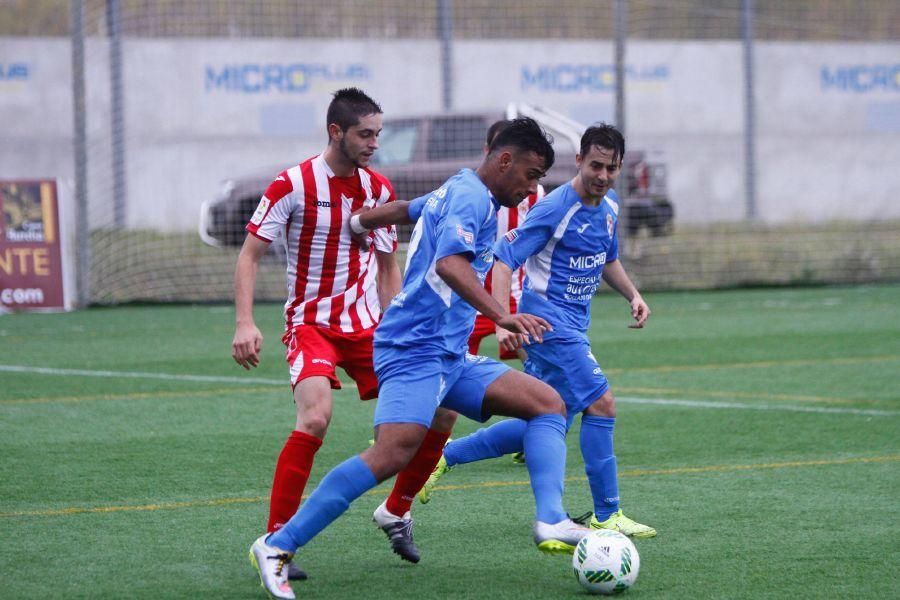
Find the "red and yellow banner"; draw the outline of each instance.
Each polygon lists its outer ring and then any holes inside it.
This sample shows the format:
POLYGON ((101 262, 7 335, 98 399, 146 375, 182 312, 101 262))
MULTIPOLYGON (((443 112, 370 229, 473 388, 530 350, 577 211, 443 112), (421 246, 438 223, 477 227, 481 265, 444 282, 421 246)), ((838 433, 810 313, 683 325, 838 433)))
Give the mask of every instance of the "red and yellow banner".
POLYGON ((64 278, 57 186, 54 181, 7 181, 0 181, 0 274, 0 307, 10 310, 65 309, 64 278))

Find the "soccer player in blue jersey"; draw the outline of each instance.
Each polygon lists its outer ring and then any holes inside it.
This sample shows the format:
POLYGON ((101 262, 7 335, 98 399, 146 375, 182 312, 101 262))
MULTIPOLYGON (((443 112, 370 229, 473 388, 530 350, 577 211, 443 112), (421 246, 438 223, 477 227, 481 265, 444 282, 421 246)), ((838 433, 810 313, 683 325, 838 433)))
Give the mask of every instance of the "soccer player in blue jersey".
MULTIPOLYGON (((530 211, 523 225, 496 242, 493 295, 502 305, 508 294, 511 272, 525 264, 527 277, 521 305, 523 311, 543 317, 554 327, 543 336, 543 342, 526 345, 525 371, 554 387, 566 402, 569 426, 577 413, 582 413, 580 444, 594 504, 590 525, 596 529, 612 529, 634 537, 654 537, 656 530, 627 518, 619 507, 616 458, 612 449, 616 410, 615 401, 608 382, 591 351, 587 334, 590 316, 590 303, 602 279, 629 302, 635 322, 629 327, 642 328, 651 312, 618 259, 617 226, 620 202, 612 187, 621 169, 625 146, 621 132, 607 124, 588 128, 583 136, 577 161, 578 173, 570 183, 555 189, 530 211)), ((440 477, 455 465, 521 451, 525 423, 516 419, 506 420, 449 443, 424 491, 429 494, 440 477)), ((497 335, 502 346, 510 350, 521 346, 522 336, 498 328, 497 335)))
POLYGON ((285 567, 295 553, 344 512, 351 502, 380 482, 398 473, 415 454, 439 405, 481 422, 496 414, 524 419, 523 445, 537 510, 533 530, 537 547, 546 552, 570 552, 589 530, 571 521, 562 506, 565 453, 566 410, 560 395, 544 382, 488 358, 466 355, 467 339, 473 327, 476 310, 494 321, 500 328, 539 342, 551 327, 543 318, 521 312, 512 315, 483 288, 483 279, 493 263, 492 247, 496 236, 496 212, 500 205, 514 206, 536 191, 538 181, 552 165, 555 156, 550 141, 535 120, 516 119, 496 137, 478 170, 463 169, 428 197, 409 203, 393 202, 351 217, 349 227, 358 234, 385 224, 418 221, 409 246, 404 285, 385 313, 375 333, 374 361, 379 383, 379 398, 375 413, 375 442, 370 448, 333 468, 292 518, 280 530, 256 539, 249 553, 267 592, 278 598, 294 598, 285 567))

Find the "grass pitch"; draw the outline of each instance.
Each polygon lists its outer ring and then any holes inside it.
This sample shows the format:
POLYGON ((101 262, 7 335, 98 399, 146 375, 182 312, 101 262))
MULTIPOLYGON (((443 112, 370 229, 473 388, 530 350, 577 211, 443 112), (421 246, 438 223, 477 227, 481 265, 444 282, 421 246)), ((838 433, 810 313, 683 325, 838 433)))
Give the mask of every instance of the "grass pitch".
MULTIPOLYGON (((627 330, 627 305, 608 293, 596 298, 590 338, 620 400, 616 438, 622 505, 627 514, 660 530, 657 538, 637 541, 642 571, 629 596, 637 598, 896 597, 900 559, 900 286, 650 294, 653 315, 645 331, 627 330)), ((262 367, 247 374, 231 362, 232 308, 223 306, 172 306, 96 309, 70 314, 19 314, 0 316, 0 565, 1 597, 264 598, 245 552, 265 524, 269 486, 275 460, 294 420, 279 339, 280 308, 263 304, 256 313, 266 339, 262 367)), ((311 580, 293 584, 299 598, 585 598, 565 557, 545 557, 535 551, 530 535, 533 506, 525 469, 504 458, 460 467, 446 476, 430 505, 415 505, 416 538, 425 558, 416 566, 399 561, 371 521, 371 512, 388 492, 390 481, 363 498, 298 555, 311 580)), ((308 492, 331 466, 367 446, 374 404, 359 402, 348 388, 335 394, 335 413, 328 439, 318 455, 308 492)), ((574 515, 590 508, 575 430, 569 440, 566 506, 574 515)), ((456 436, 476 427, 461 419, 456 436)))

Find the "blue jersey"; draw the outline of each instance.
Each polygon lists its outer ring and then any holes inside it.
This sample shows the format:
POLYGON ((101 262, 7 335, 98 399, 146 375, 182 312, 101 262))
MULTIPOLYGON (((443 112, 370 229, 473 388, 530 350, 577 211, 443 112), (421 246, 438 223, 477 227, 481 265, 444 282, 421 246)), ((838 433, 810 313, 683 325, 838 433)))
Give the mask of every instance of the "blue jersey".
POLYGON ((426 198, 413 200, 409 209, 410 218, 414 218, 421 212, 409 243, 402 290, 391 302, 375 332, 374 343, 376 347, 405 347, 417 352, 462 356, 467 348, 467 341, 474 325, 475 309, 455 293, 436 273, 436 261, 448 256, 459 254, 466 256, 482 284, 493 263, 492 247, 496 237, 496 214, 499 206, 485 185, 471 169, 463 169, 426 198))
POLYGON ((617 195, 611 189, 596 207, 584 205, 571 183, 567 183, 550 193, 530 210, 523 225, 508 233, 496 243, 494 250, 497 258, 514 270, 525 264, 526 276, 520 311, 541 316, 551 323, 557 333, 576 332, 583 334, 587 331, 590 320, 590 303, 601 281, 602 270, 606 263, 618 259, 618 243, 616 230, 619 208, 617 195))

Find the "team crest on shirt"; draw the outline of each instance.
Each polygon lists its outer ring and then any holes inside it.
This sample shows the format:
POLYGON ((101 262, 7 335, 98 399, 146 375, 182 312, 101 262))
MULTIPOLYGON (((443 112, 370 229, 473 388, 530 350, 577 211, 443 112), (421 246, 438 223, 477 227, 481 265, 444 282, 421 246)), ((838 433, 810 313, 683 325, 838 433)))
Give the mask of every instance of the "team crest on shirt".
POLYGON ((504 236, 507 242, 511 243, 515 241, 519 236, 517 229, 515 229, 508 231, 504 236))
POLYGON ((615 225, 613 217, 611 214, 607 214, 606 218, 609 237, 612 238, 614 233, 614 227, 615 225))
POLYGON ((474 240, 474 235, 470 232, 463 229, 461 225, 457 224, 456 228, 456 232, 467 244, 472 244, 474 240))
POLYGON ((252 216, 250 220, 251 223, 258 226, 262 221, 266 214, 268 210, 270 202, 266 197, 262 197, 260 201, 256 210, 252 216))

